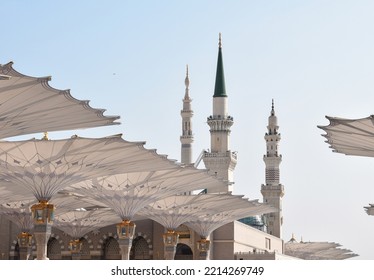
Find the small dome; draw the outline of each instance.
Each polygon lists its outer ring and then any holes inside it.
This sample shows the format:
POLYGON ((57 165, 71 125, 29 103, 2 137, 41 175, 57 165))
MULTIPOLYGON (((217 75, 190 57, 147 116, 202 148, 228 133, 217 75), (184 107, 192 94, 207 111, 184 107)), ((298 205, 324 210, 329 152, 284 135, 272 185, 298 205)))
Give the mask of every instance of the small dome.
POLYGON ((262 216, 256 215, 257 216, 253 216, 240 219, 239 221, 245 224, 253 227, 263 231, 265 226, 264 222, 262 218, 262 216))

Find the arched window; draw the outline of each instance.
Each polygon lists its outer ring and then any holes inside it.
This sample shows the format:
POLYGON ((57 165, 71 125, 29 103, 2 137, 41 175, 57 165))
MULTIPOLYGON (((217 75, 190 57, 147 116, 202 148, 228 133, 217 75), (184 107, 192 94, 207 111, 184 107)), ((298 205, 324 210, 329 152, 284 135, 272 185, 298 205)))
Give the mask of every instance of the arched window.
POLYGON ((80 240, 82 243, 81 254, 80 259, 86 260, 91 259, 90 254, 90 250, 88 241, 85 238, 81 238, 80 240))
POLYGON ((147 242, 142 236, 138 236, 133 240, 130 255, 130 259, 137 260, 143 260, 150 259, 149 252, 149 247, 147 242))
POLYGON ((104 251, 103 258, 109 260, 121 259, 120 250, 118 242, 115 238, 111 237, 110 237, 108 238, 107 238, 105 243, 104 244, 103 249, 104 251))
POLYGON ((176 252, 174 259, 177 260, 193 260, 193 253, 191 249, 188 245, 182 243, 178 243, 177 245, 176 252))
POLYGON ((57 239, 53 237, 49 239, 47 246, 47 257, 51 260, 60 260, 61 258, 61 247, 57 239))

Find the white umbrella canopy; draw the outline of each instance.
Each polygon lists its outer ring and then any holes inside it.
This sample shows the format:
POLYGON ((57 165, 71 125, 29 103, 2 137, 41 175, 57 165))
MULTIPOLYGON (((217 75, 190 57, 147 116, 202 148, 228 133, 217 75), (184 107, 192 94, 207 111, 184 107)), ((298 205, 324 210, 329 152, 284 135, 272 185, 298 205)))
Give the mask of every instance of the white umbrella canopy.
POLYGON ((351 250, 339 248, 341 245, 337 243, 331 242, 286 242, 285 245, 285 254, 302 259, 313 260, 341 260, 351 258, 359 255, 352 253, 351 250))
POLYGON ((94 201, 85 199, 84 197, 71 194, 67 194, 63 192, 58 192, 58 193, 54 195, 50 201, 50 203, 54 205, 56 208, 55 215, 62 215, 68 212, 75 211, 83 210, 87 211, 93 209, 98 209, 103 208, 94 201))
POLYGON ((199 234, 201 238, 206 238, 216 229, 230 222, 243 218, 252 216, 265 214, 274 212, 278 212, 279 210, 267 204, 259 203, 258 200, 251 200, 243 199, 239 202, 231 205, 231 209, 226 210, 222 209, 217 209, 216 213, 210 213, 204 214, 198 217, 194 220, 186 222, 185 225, 192 229, 199 234))
MULTIPOLYGON (((144 142, 127 142, 118 135, 101 138, 82 138, 76 136, 68 139, 56 140, 39 140, 33 139, 25 141, 0 141, 0 170, 3 179, 17 186, 17 191, 23 189, 26 196, 32 194, 40 201, 49 201, 54 194, 72 184, 92 178, 119 173, 126 171, 131 172, 178 168, 174 161, 168 160, 164 155, 159 155, 153 150, 144 149, 144 142)), ((13 189, 9 187, 8 191, 13 189)))
POLYGON ((30 193, 26 193, 24 189, 16 184, 14 184, 8 180, 0 179, 0 204, 10 202, 16 202, 28 200, 35 200, 35 196, 30 193))
POLYGON ((327 139, 326 141, 330 146, 334 152, 350 155, 372 157, 374 156, 374 116, 372 115, 368 117, 359 119, 348 119, 332 117, 326 117, 330 122, 330 124, 326 126, 317 126, 326 132, 323 136, 327 139))
POLYGON ((78 209, 56 215, 54 221, 54 226, 59 229, 63 231, 69 235, 74 239, 79 239, 88 233, 96 229, 104 227, 118 222, 118 217, 111 209, 105 208, 93 208, 88 210, 84 209, 78 209))
MULTIPOLYGON (((326 117, 330 122, 330 124, 326 126, 317 126, 327 133, 323 135, 327 140, 324 142, 328 143, 333 150, 333 152, 341 153, 346 155, 370 157, 374 157, 374 114, 368 117, 359 119, 347 119, 332 117, 326 117)), ((363 207, 369 216, 374 214, 374 209, 371 204, 369 207, 363 207)))
POLYGON ((17 201, 11 202, 7 202, 0 205, 0 213, 9 220, 17 225, 21 232, 31 232, 34 226, 33 221, 31 215, 31 211, 30 207, 37 202, 35 198, 34 199, 17 201))
POLYGON ((201 216, 208 213, 212 214, 225 209, 229 209, 235 205, 242 203, 243 199, 243 196, 227 194, 201 194, 199 195, 177 195, 171 196, 150 204, 139 212, 139 215, 145 216, 156 221, 169 230, 176 230, 181 225, 187 222, 196 220, 201 216))
POLYGON ((200 170, 190 166, 179 167, 181 168, 152 171, 133 172, 111 175, 113 176, 106 176, 80 182, 69 187, 66 191, 76 192, 94 199, 106 206, 111 208, 120 216, 122 220, 132 220, 139 211, 151 203, 166 197, 180 193, 191 191, 217 185, 223 185, 223 182, 208 174, 208 170, 200 170))
POLYGON ((321 260, 342 260, 358 256, 358 254, 353 253, 351 250, 342 248, 333 248, 327 250, 315 253, 310 256, 310 259, 321 260))
POLYGON ((118 124, 115 120, 119 118, 118 116, 103 116, 105 110, 101 109, 95 109, 89 106, 89 101, 78 100, 72 97, 69 90, 61 90, 53 88, 49 85, 50 77, 39 78, 27 76, 16 71, 13 67, 12 62, 0 66, 0 138, 3 138, 40 132, 67 130, 104 126, 118 124))
MULTIPOLYGON (((17 201, 10 201, 0 204, 0 214, 2 214, 9 220, 14 223, 19 227, 21 231, 27 232, 31 232, 34 225, 31 214, 31 206, 38 202, 36 198, 32 198, 30 199, 24 199, 17 201)), ((62 193, 58 193, 49 201, 57 207, 55 215, 62 215, 68 212, 74 211, 78 209, 82 210, 87 209, 96 209, 101 206, 98 206, 91 201, 84 200, 80 197, 72 195, 67 195, 62 193)))

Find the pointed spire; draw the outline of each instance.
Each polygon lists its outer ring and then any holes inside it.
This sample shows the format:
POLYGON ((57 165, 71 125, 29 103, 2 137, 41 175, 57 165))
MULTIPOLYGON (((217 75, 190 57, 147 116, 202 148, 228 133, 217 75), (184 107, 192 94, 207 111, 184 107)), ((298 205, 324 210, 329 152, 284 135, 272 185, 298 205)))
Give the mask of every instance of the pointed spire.
POLYGON ((186 71, 185 86, 186 86, 184 100, 188 100, 190 99, 189 96, 189 82, 190 84, 189 77, 189 69, 187 64, 186 67, 186 71))
POLYGON ((189 87, 189 72, 188 63, 186 66, 186 73, 185 84, 187 90, 189 87))
POLYGON ((222 54, 222 45, 221 32, 219 35, 219 48, 218 57, 216 74, 215 87, 214 93, 213 97, 227 97, 225 86, 224 72, 222 54))
POLYGON ((272 103, 271 112, 270 116, 268 118, 268 125, 269 135, 277 134, 278 127, 277 120, 277 116, 275 114, 274 103, 274 99, 272 99, 272 103))

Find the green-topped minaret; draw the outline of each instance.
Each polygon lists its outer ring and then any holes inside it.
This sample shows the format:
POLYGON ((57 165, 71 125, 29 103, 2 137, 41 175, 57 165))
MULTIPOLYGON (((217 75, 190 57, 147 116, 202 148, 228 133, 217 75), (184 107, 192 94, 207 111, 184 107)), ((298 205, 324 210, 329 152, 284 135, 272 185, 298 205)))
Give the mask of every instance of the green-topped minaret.
POLYGON ((233 173, 237 160, 236 152, 232 152, 230 149, 230 135, 231 131, 230 129, 234 122, 233 117, 228 114, 228 97, 226 93, 222 52, 222 44, 221 33, 219 39, 218 57, 214 92, 213 99, 213 114, 207 118, 207 122, 210 128, 211 142, 211 146, 210 150, 204 152, 203 160, 206 168, 209 169, 210 173, 227 182, 227 187, 224 189, 208 189, 207 191, 211 193, 216 192, 227 192, 232 191, 233 179, 233 173))
POLYGON ((227 97, 225 85, 224 70, 223 66, 222 49, 222 44, 221 33, 219 36, 219 47, 217 64, 216 77, 215 84, 215 88, 213 97, 227 97))

